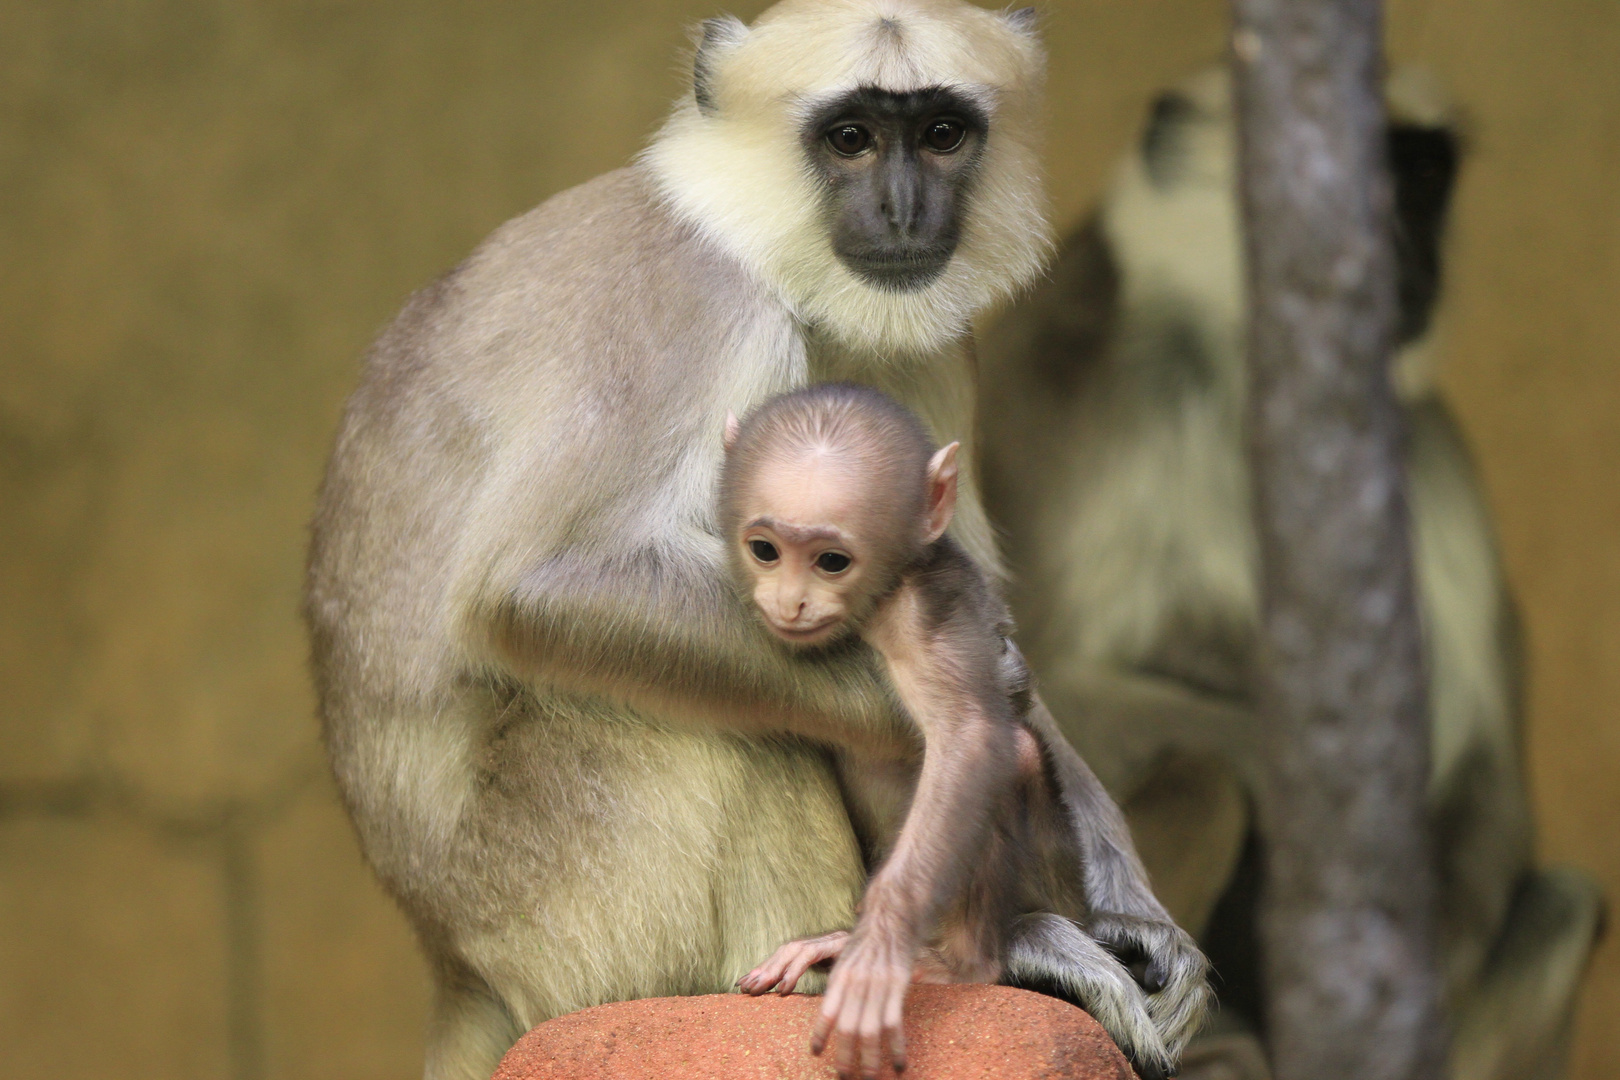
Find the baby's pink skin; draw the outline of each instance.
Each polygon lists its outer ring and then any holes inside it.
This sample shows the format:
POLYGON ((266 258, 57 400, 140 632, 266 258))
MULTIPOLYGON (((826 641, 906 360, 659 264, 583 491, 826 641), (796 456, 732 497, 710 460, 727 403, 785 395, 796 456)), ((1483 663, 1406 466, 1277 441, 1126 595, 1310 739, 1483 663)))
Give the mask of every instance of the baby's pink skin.
MULTIPOLYGON (((905 1053, 899 1012, 908 983, 947 984, 967 981, 958 976, 932 948, 919 950, 907 979, 898 981, 885 977, 881 969, 857 980, 863 983, 865 1008, 860 1010, 861 1019, 869 1011, 877 1025, 866 1023, 837 1042, 836 1066, 841 1077, 861 1076, 874 1078, 879 1070, 884 1032, 889 1034, 891 1061, 897 1073, 905 1069, 905 1053)), ((763 963, 737 981, 740 989, 754 996, 775 990, 780 995, 792 994, 802 976, 813 967, 840 960, 852 935, 847 931, 837 931, 789 942, 780 947, 763 963)), ((812 1036, 812 1053, 821 1053, 838 1020, 842 995, 829 994, 819 1013, 812 1036)))

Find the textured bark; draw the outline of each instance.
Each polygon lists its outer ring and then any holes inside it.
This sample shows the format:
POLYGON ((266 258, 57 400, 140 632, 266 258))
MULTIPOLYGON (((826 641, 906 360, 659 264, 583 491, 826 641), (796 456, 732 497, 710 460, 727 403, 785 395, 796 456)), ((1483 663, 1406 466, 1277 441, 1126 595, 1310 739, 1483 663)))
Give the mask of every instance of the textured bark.
POLYGON ((1445 1046, 1435 954, 1435 895, 1424 807, 1428 762, 1425 689, 1401 462, 1401 424, 1387 371, 1397 313, 1390 187, 1384 157, 1378 0, 1235 0, 1234 40, 1250 296, 1250 447, 1262 571, 1262 642, 1258 694, 1270 730, 1268 782, 1260 810, 1268 854, 1259 925, 1267 990, 1268 1039, 1278 1080, 1404 1080, 1441 1074, 1445 1046))

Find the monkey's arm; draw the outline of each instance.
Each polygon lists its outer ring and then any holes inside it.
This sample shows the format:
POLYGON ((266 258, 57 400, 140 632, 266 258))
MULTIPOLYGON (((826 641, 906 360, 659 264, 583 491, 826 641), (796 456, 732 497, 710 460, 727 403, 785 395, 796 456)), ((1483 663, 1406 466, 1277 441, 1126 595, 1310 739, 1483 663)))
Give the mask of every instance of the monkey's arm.
POLYGON ((998 798, 1016 784, 1018 728, 1003 695, 985 689, 998 687, 992 655, 979 648, 984 627, 967 625, 962 612, 939 628, 926 627, 917 587, 908 582, 884 603, 863 634, 883 659, 902 704, 925 737, 921 774, 899 835, 861 900, 858 920, 833 969, 813 1033, 812 1049, 818 1053, 830 1032, 838 1032, 837 1063, 841 1075, 851 1075, 858 1056, 862 1075, 876 1075, 886 1039, 897 1071, 904 1068, 901 1009, 921 949, 944 906, 963 891, 973 867, 982 859, 998 798))
POLYGON ((767 635, 715 566, 696 556, 644 548, 614 557, 591 553, 557 555, 532 567, 512 589, 485 606, 481 614, 497 654, 520 673, 566 690, 605 696, 662 719, 711 727, 720 722, 750 732, 790 732, 841 745, 901 753, 915 746, 915 735, 894 708, 894 701, 870 650, 855 643, 810 657, 794 656, 767 635))

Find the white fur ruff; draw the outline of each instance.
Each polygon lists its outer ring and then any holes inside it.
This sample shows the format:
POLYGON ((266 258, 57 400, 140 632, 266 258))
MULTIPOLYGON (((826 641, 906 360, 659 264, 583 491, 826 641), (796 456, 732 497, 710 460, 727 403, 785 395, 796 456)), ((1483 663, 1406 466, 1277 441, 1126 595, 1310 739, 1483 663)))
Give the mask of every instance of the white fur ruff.
POLYGON ((1035 278, 1053 248, 1036 142, 1043 55, 1034 36, 1007 17, 952 0, 790 0, 771 9, 750 28, 735 23, 728 40, 712 45, 706 57, 715 107, 706 113, 691 95, 682 100, 641 160, 676 213, 718 243, 769 285, 802 322, 830 332, 844 344, 881 356, 931 352, 968 332, 973 319, 1035 278), (820 191, 799 139, 803 119, 823 103, 862 86, 899 92, 945 86, 978 102, 990 117, 990 132, 958 249, 941 277, 922 289, 905 291, 870 286, 837 260, 824 218, 820 191))

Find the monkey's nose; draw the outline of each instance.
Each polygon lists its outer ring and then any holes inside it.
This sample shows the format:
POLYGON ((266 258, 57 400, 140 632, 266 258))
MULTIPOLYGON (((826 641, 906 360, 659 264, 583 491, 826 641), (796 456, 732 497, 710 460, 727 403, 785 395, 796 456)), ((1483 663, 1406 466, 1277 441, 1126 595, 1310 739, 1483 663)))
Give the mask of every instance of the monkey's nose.
POLYGON ((880 204, 880 210, 891 232, 908 238, 917 228, 921 199, 915 183, 910 176, 895 176, 886 184, 880 204))

